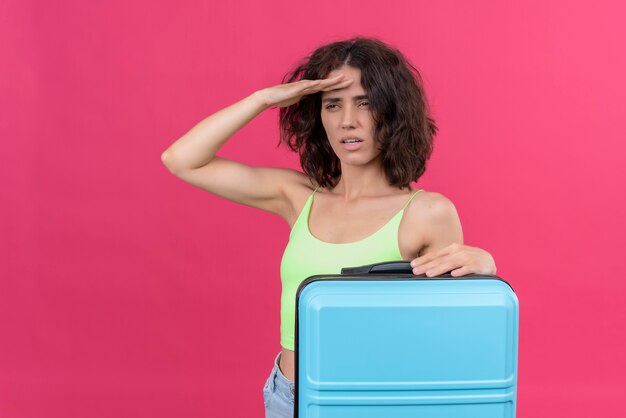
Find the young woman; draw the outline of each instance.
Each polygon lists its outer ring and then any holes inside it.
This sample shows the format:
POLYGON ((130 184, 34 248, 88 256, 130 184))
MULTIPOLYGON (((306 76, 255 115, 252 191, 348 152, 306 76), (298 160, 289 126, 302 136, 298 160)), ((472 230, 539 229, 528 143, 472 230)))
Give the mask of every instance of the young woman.
POLYGON ((358 37, 320 47, 279 85, 259 90, 201 121, 163 153, 162 161, 174 175, 193 185, 232 201, 273 213, 285 219, 291 227, 291 234, 281 262, 281 348, 264 388, 266 417, 293 417, 295 294, 299 284, 310 275, 339 273, 342 267, 396 260, 411 260, 414 274, 425 274, 430 277, 449 272, 455 277, 472 273, 496 274, 496 267, 492 256, 484 250, 464 245, 461 225, 454 204, 441 193, 410 189, 410 183, 418 180, 424 172, 437 128, 427 113, 427 104, 418 71, 396 50, 375 39, 358 37), (268 107, 280 107, 281 140, 299 154, 303 172, 285 168, 263 168, 250 166, 216 156, 217 151, 236 132, 268 107))

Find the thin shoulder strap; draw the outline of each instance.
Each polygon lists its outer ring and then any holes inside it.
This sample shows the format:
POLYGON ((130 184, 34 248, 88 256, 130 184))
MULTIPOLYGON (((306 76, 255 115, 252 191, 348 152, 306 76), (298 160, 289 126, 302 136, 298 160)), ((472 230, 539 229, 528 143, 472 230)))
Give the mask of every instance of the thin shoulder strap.
POLYGON ((423 189, 419 189, 415 191, 407 202, 402 209, 404 211, 409 204, 413 198, 418 192, 423 191, 423 189))
POLYGON ((318 186, 310 195, 306 201, 304 206, 300 212, 293 226, 289 235, 290 241, 293 235, 296 230, 300 230, 304 227, 299 227, 300 224, 305 225, 304 230, 308 232, 308 218, 309 214, 312 204, 314 195, 320 186, 318 186))
POLYGON ((313 192, 312 192, 307 200, 307 205, 306 203, 305 208, 307 211, 310 210, 310 207, 312 204, 313 199, 315 194, 319 188, 320 186, 318 185, 313 192))

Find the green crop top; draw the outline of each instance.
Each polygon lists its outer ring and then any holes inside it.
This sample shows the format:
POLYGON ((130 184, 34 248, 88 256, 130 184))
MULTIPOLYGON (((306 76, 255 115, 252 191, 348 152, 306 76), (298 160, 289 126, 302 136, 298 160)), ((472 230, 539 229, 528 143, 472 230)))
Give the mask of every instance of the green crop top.
POLYGON ((308 226, 309 214, 316 188, 307 200, 304 207, 293 226, 281 261, 280 272, 282 286, 280 324, 281 346, 294 352, 295 316, 295 302, 296 292, 301 282, 311 276, 321 274, 339 274, 343 267, 357 266, 381 262, 402 260, 398 243, 398 235, 399 225, 405 209, 413 198, 421 189, 415 192, 400 211, 383 226, 373 234, 363 239, 348 243, 329 243, 318 239, 311 234, 308 226))

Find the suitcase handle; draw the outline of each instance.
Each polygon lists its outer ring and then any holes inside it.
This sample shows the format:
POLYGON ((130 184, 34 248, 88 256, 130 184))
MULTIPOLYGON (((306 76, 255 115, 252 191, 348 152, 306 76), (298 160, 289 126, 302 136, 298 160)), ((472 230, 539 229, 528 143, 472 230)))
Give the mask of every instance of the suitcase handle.
POLYGON ((349 275, 358 274, 379 274, 383 273, 396 274, 412 274, 412 268, 409 261, 393 261, 391 262, 384 262, 361 266, 355 267, 346 267, 341 269, 341 274, 349 275))

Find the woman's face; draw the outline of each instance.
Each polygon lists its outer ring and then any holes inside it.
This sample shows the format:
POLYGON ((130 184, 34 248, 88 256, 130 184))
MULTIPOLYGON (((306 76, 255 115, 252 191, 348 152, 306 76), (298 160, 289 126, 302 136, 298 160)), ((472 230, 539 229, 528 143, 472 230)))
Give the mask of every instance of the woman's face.
POLYGON ((365 90, 361 84, 361 69, 344 66, 336 70, 329 72, 327 79, 344 73, 344 79, 350 79, 355 80, 346 87, 341 89, 322 92, 321 120, 331 146, 342 164, 355 165, 366 165, 379 157, 380 151, 373 139, 374 123, 365 90))

